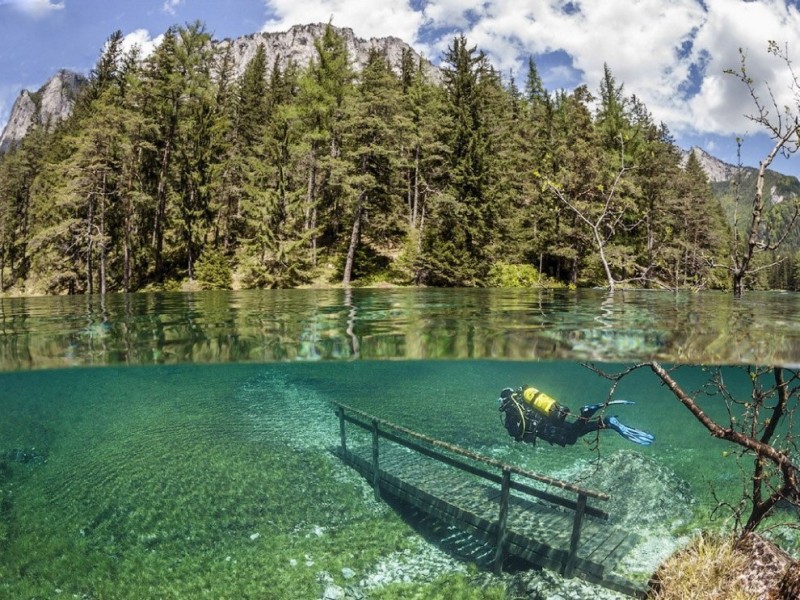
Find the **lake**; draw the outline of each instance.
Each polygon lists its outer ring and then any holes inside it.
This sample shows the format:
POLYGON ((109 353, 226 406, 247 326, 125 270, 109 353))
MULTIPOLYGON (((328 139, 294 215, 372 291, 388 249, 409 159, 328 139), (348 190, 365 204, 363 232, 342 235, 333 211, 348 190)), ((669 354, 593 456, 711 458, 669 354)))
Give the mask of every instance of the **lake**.
MULTIPOLYGON (((651 447, 637 446, 610 431, 568 447, 514 443, 501 424, 497 398, 502 388, 533 384, 572 409, 608 399, 611 382, 596 372, 614 373, 651 358, 680 367, 674 375, 687 392, 700 390, 718 365, 731 391, 746 399, 752 383, 742 366, 800 365, 800 297, 794 294, 752 292, 737 300, 725 294, 582 290, 364 290, 356 289, 141 294, 98 297, 0 298, 0 598, 319 598, 331 582, 380 597, 444 597, 474 576, 474 569, 445 543, 419 533, 405 515, 374 501, 370 487, 329 452, 339 438, 332 402, 342 402, 378 417, 539 473, 571 479, 600 463, 640 465, 631 482, 621 479, 611 494, 623 500, 638 493, 644 505, 622 506, 645 540, 629 567, 641 577, 697 528, 723 526, 727 513, 715 510, 719 500, 738 501, 742 490, 742 465, 726 443, 713 439, 648 369, 636 370, 615 388, 613 398, 636 402, 613 411, 624 423, 652 433, 657 439, 651 447), (666 521, 654 512, 666 495, 682 499, 666 521), (404 588, 382 587, 381 576, 409 580, 404 588), (666 472, 681 494, 662 490, 666 472)), ((717 396, 701 400, 709 414, 724 421, 726 408, 717 396)), ((791 532, 778 534, 784 546, 797 550, 791 532)))

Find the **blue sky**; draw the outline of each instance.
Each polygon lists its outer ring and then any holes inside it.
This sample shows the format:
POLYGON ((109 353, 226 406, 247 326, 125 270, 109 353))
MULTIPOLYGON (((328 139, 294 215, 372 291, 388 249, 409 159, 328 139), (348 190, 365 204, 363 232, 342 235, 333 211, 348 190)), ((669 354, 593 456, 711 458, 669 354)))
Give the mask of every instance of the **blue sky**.
MULTIPOLYGON (((739 47, 747 53, 749 71, 764 98, 769 98, 765 84, 769 84, 778 106, 790 105, 797 113, 800 93, 785 65, 767 53, 768 40, 774 40, 800 60, 800 0, 572 0, 139 0, 135 2, 108 0, 0 0, 0 127, 4 126, 14 100, 22 88, 36 89, 61 67, 85 73, 93 66, 106 38, 116 29, 147 49, 169 25, 202 20, 216 38, 235 37, 261 31, 281 31, 295 24, 332 21, 335 25, 352 28, 359 37, 395 36, 405 40, 435 62, 456 33, 464 32, 470 42, 487 52, 494 64, 505 72, 523 73, 529 56, 535 56, 547 88, 572 88, 583 82, 596 91, 606 62, 627 94, 637 94, 658 121, 666 122, 680 146, 698 145, 727 162, 736 163, 736 136, 744 137, 743 163, 756 166, 772 146, 760 127, 742 116, 754 109, 748 91, 724 70, 739 66, 739 47)), ((773 168, 800 176, 800 155, 787 160, 777 159, 773 168)))

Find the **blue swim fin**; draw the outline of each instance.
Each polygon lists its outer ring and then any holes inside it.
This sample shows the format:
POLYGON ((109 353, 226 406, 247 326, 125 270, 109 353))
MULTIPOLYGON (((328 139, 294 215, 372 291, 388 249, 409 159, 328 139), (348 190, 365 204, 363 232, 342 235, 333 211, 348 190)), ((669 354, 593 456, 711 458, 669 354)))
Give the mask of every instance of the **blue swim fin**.
POLYGON ((583 406, 580 410, 580 414, 582 418, 587 418, 591 417, 595 413, 602 408, 612 405, 632 405, 636 403, 632 401, 622 400, 614 400, 606 403, 602 403, 587 405, 583 406))
POLYGON ((626 426, 619 421, 616 416, 612 416, 605 419, 605 423, 612 429, 618 432, 621 436, 630 441, 641 445, 648 446, 652 444, 655 440, 654 436, 651 434, 637 429, 626 426))

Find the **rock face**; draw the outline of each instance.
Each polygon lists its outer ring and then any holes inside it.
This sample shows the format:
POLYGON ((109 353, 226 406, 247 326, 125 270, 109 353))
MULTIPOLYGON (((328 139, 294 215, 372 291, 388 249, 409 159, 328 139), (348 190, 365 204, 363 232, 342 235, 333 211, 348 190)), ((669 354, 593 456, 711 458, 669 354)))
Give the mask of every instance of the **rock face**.
MULTIPOLYGON (((295 25, 286 32, 258 33, 230 40, 226 39, 215 43, 220 51, 226 51, 231 48, 235 75, 241 75, 249 61, 254 57, 259 45, 263 45, 266 52, 267 65, 271 67, 276 59, 282 68, 291 60, 301 67, 307 66, 316 55, 314 41, 322 37, 326 28, 326 24, 295 25)), ((355 36, 351 28, 334 27, 335 31, 343 38, 352 66, 356 71, 360 71, 366 63, 371 50, 379 50, 385 52, 390 63, 395 72, 399 72, 400 59, 403 51, 410 50, 416 58, 420 57, 408 44, 397 38, 393 37, 362 39, 355 36)), ((426 61, 431 76, 437 77, 436 68, 426 61)))
POLYGON ((783 599, 789 600, 797 597, 797 563, 784 551, 772 542, 756 533, 748 533, 737 542, 736 550, 746 556, 745 566, 742 572, 735 574, 745 588, 758 598, 783 599), (780 593, 775 592, 782 589, 780 593))
POLYGON ((720 182, 729 181, 735 178, 737 170, 736 166, 724 162, 714 157, 702 149, 696 146, 685 152, 682 158, 682 163, 684 166, 688 159, 689 155, 693 154, 706 174, 711 183, 720 182))
POLYGON ((46 82, 40 89, 33 93, 23 89, 13 105, 9 120, 0 136, 0 152, 4 152, 19 143, 24 137, 32 125, 39 124, 51 126, 67 117, 71 113, 75 100, 80 89, 86 82, 86 78, 79 74, 68 70, 61 70, 46 82))

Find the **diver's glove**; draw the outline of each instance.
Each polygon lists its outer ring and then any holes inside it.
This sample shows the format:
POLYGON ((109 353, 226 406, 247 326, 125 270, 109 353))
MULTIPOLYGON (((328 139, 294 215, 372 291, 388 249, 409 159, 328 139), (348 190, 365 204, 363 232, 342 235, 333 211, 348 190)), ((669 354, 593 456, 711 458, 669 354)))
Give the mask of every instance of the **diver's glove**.
POLYGON ((616 416, 612 416, 605 419, 605 423, 612 429, 619 433, 621 436, 630 441, 641 445, 648 446, 652 444, 655 440, 654 436, 651 434, 637 429, 626 426, 619 421, 616 416))

